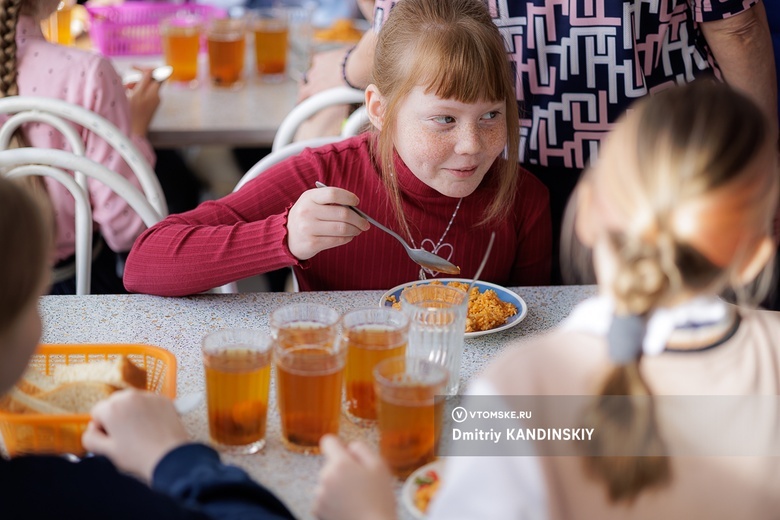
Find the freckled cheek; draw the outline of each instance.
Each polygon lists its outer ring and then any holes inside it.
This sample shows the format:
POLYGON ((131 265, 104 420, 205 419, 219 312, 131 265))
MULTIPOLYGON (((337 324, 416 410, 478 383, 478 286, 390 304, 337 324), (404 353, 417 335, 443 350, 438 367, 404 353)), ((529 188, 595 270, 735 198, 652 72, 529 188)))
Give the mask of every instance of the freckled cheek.
POLYGON ((440 164, 451 154, 452 144, 448 138, 444 135, 435 133, 431 134, 421 132, 410 139, 410 148, 417 158, 419 162, 427 164, 440 164))
POLYGON ((506 127, 495 127, 487 130, 483 135, 483 145, 487 151, 489 151, 491 156, 497 156, 502 152, 506 145, 507 136, 506 127))

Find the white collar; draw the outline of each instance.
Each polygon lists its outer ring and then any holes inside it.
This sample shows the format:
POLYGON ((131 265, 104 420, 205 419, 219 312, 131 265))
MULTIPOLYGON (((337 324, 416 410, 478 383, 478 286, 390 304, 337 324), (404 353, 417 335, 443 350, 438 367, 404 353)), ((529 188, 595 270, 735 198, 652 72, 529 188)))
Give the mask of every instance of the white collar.
MULTIPOLYGON (((643 355, 657 355, 664 351, 674 330, 678 328, 718 323, 729 315, 728 304, 719 298, 713 297, 697 297, 676 306, 659 308, 652 313, 647 321, 646 330, 642 345, 643 355)), ((584 301, 576 306, 571 313, 561 324, 562 330, 585 332, 606 336, 614 317, 615 302, 611 297, 599 296, 584 301)))

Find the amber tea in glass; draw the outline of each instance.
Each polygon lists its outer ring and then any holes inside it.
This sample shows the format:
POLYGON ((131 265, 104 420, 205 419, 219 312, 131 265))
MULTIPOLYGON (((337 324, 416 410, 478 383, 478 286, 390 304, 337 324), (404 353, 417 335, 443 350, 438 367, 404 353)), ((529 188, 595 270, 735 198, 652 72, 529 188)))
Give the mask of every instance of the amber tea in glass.
POLYGON ((380 453, 394 474, 401 479, 405 478, 416 469, 435 459, 440 434, 444 401, 444 393, 448 376, 446 368, 423 359, 398 357, 382 361, 374 369, 376 385, 380 453))
POLYGON ((333 309, 321 304, 307 303, 285 305, 271 313, 270 320, 270 326, 274 340, 286 347, 290 347, 307 344, 311 345, 316 344, 332 345, 336 338, 338 331, 339 313, 333 309))
POLYGON ((251 24, 254 40, 255 58, 257 71, 265 81, 278 81, 283 79, 287 64, 288 38, 288 30, 286 12, 282 9, 260 9, 253 12, 251 24))
POLYGON ((225 451, 236 453, 254 453, 262 449, 265 443, 270 374, 272 339, 259 331, 244 329, 227 329, 207 335, 203 340, 202 350, 205 373, 209 429, 212 440, 225 451))
POLYGON ((245 49, 245 23, 243 19, 216 19, 211 21, 207 34, 207 40, 209 64, 209 72, 213 85, 221 87, 234 87, 241 84, 244 67, 245 49))
POLYGON ((190 14, 179 14, 175 16, 164 20, 161 24, 161 31, 165 63, 173 67, 173 72, 170 78, 172 81, 185 82, 193 82, 197 79, 198 69, 198 57, 200 49, 200 40, 203 28, 203 22, 200 17, 190 14))
POLYGON ((72 0, 59 1, 56 11, 41 23, 42 30, 46 39, 51 42, 69 46, 74 44, 74 40, 71 28, 73 17, 73 7, 76 2, 72 0))
POLYGON ((309 454, 319 453, 319 441, 324 434, 338 434, 339 427, 344 363, 344 352, 338 341, 329 345, 300 345, 289 347, 275 342, 274 352, 277 386, 277 398, 281 422, 282 436, 285 446, 292 451, 309 454))
POLYGON ((343 331, 342 335, 346 344, 347 356, 345 372, 346 404, 346 414, 352 421, 362 425, 367 425, 376 421, 376 397, 374 389, 374 380, 373 369, 381 360, 404 355, 406 350, 409 322, 408 318, 400 311, 389 308, 363 309, 348 312, 342 319, 343 331))

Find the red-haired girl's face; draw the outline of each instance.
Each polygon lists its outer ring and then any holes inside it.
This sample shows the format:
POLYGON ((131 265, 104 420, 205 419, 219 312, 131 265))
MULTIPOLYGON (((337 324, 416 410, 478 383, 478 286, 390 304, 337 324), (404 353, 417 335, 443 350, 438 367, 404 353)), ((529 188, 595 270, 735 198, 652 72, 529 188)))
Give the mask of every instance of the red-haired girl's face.
POLYGON ((502 152, 506 144, 507 134, 505 103, 484 101, 469 103, 440 98, 434 94, 425 92, 424 87, 416 86, 399 106, 394 139, 395 148, 403 161, 422 182, 444 195, 451 197, 465 197, 474 192, 495 160, 502 152))

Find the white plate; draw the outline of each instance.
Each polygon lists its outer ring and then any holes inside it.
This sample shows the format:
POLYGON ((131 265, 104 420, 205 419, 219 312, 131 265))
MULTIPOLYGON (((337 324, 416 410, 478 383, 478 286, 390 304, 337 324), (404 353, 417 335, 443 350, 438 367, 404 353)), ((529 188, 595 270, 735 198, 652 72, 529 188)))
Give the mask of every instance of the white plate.
MULTIPOLYGON (((509 302, 515 305, 518 311, 514 316, 509 317, 506 323, 501 326, 490 330, 465 333, 465 338, 472 338, 506 330, 519 324, 525 317, 527 313, 527 306, 523 299, 514 292, 502 286, 487 282, 477 281, 475 285, 481 293, 488 289, 494 290, 499 299, 505 302, 509 302)), ((379 301, 379 306, 392 306, 392 302, 388 301, 389 296, 395 296, 396 301, 400 301, 400 295, 402 291, 408 287, 430 283, 435 280, 445 284, 449 282, 455 281, 469 284, 472 280, 459 278, 440 278, 442 279, 425 280, 410 282, 403 284, 397 286, 384 293, 379 301)))
POLYGON ((401 501, 404 507, 415 520, 425 520, 427 515, 415 506, 414 496, 419 486, 415 482, 416 479, 423 476, 430 470, 435 470, 440 480, 443 476, 444 464, 444 460, 437 460, 419 468, 407 478, 402 487, 401 494, 401 501))

